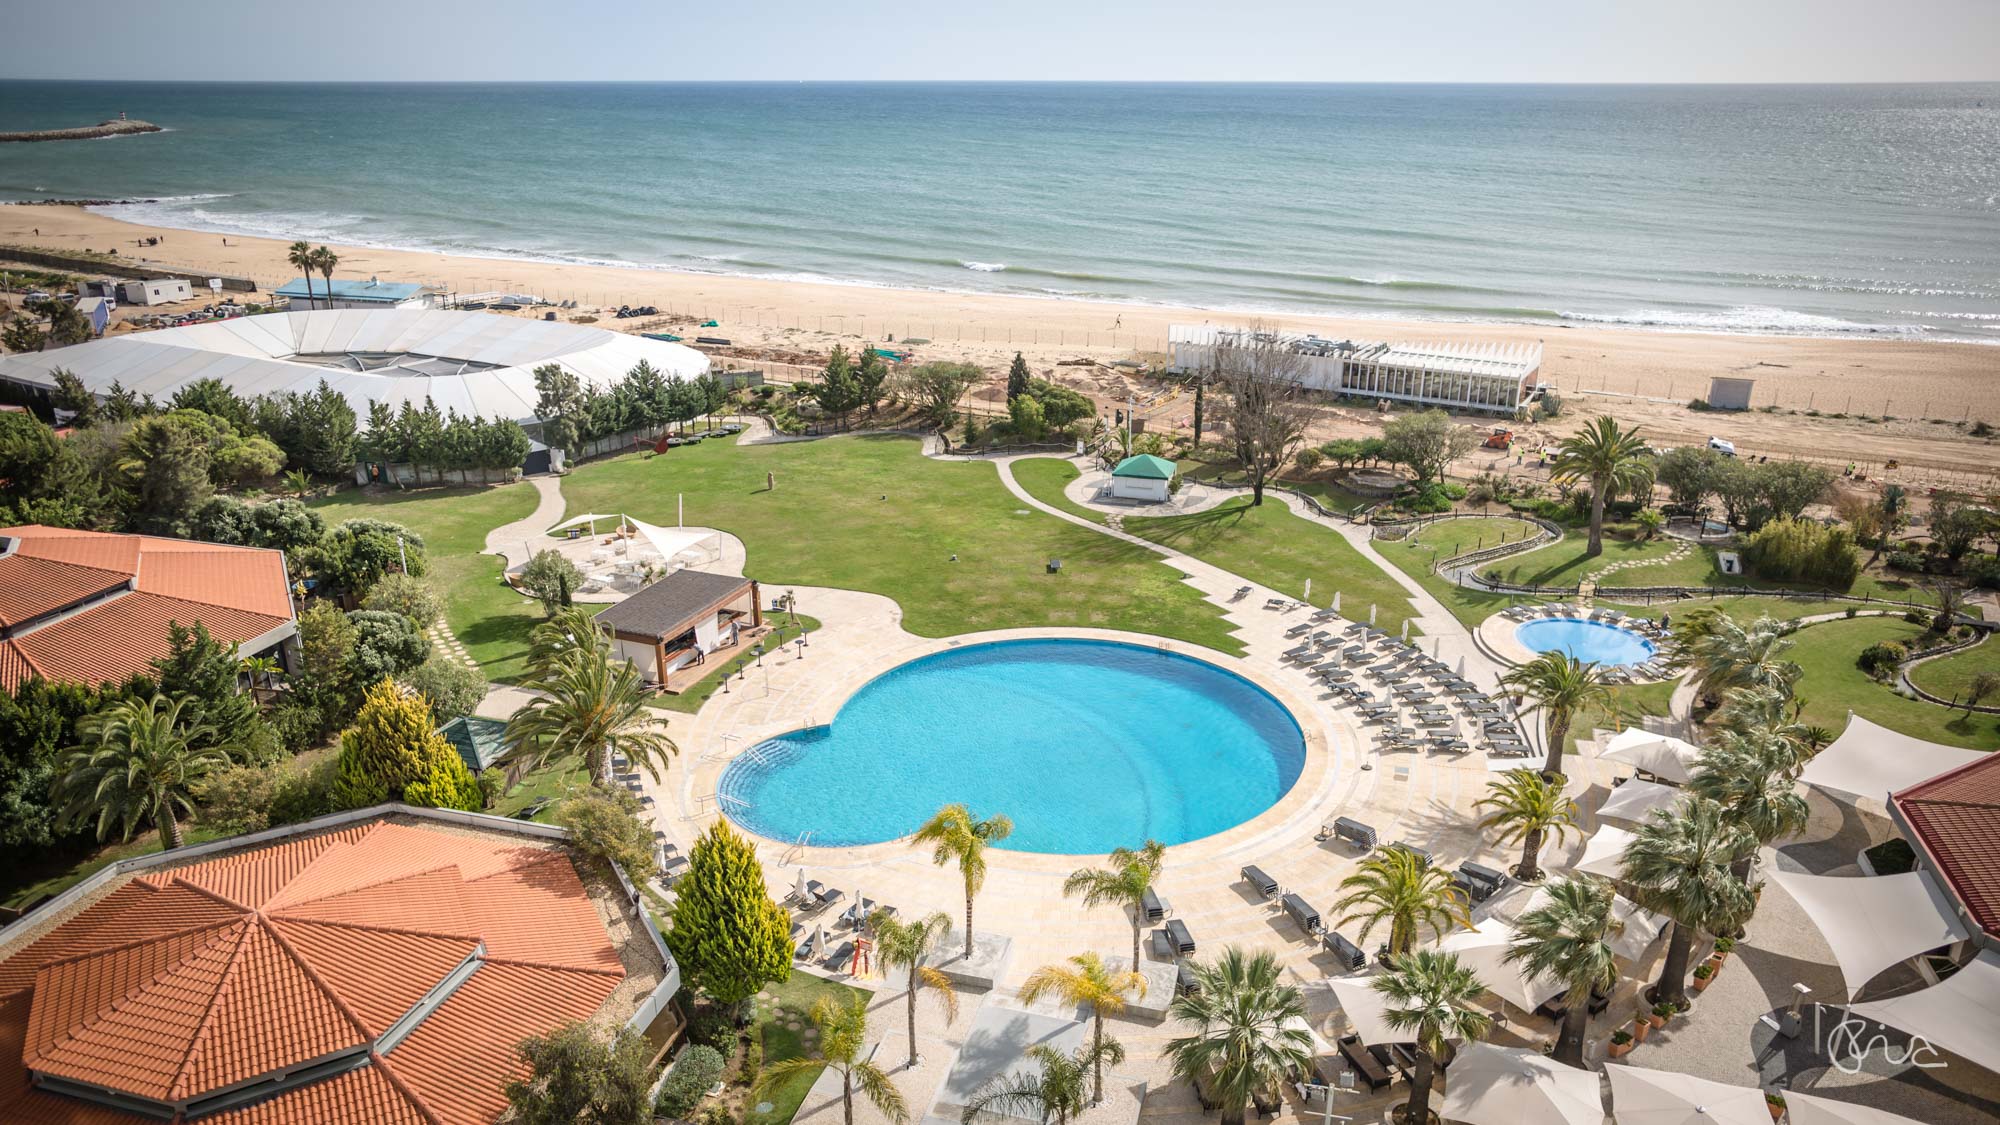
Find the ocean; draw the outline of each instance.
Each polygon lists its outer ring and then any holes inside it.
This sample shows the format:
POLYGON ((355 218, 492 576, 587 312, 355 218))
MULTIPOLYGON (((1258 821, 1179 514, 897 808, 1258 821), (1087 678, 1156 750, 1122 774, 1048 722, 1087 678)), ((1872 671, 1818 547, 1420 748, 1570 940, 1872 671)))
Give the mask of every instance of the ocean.
POLYGON ((160 134, 95 141, 0 145, 0 198, 149 198, 106 213, 170 227, 446 252, 928 289, 1419 319, 1618 324, 1737 332, 1886 333, 2000 343, 2000 84, 1742 87, 899 83, 315 85, 0 82, 0 131, 90 124, 123 111, 168 127, 160 134))

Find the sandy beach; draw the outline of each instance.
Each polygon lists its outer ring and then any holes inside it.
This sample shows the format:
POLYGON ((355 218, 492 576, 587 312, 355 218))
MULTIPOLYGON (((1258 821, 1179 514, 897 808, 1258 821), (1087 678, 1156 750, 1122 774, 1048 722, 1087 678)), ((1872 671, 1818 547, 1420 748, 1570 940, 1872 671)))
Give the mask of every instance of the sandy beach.
MULTIPOLYGON (((1261 321, 1335 336, 1398 340, 1545 343, 1544 380, 1557 386, 1571 404, 1568 419, 1601 411, 1644 424, 1655 441, 1670 444, 1724 435, 1749 452, 1879 465, 1891 459, 1941 474, 1933 483, 1991 491, 2000 449, 1966 432, 1980 420, 2000 425, 2000 347, 1890 339, 1757 336, 1538 325, 1419 322, 1287 315, 1261 321), (1778 410, 1725 416, 1686 409, 1716 375, 1755 378, 1755 404, 1778 410)), ((634 329, 716 320, 737 358, 812 362, 837 342, 917 339, 916 358, 967 359, 999 370, 1017 349, 1036 367, 1114 402, 1125 394, 1124 375, 1102 364, 1163 354, 1170 324, 1246 322, 1250 317, 1215 310, 953 293, 337 246, 340 276, 421 282, 459 293, 527 293, 580 305, 564 316, 600 314, 621 304, 656 305, 663 316, 645 323, 600 319, 603 326, 634 329)), ((0 244, 104 252, 179 269, 247 277, 268 290, 295 276, 279 240, 139 226, 70 206, 0 206, 0 244)), ((1336 410, 1324 421, 1328 434, 1368 429, 1369 418, 1336 410)))

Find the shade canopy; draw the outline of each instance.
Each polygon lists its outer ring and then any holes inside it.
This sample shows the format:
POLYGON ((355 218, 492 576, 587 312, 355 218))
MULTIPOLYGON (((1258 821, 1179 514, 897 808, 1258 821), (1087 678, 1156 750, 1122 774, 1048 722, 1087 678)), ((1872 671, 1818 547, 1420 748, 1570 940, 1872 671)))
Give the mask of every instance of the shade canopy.
POLYGON ((1881 1110, 1788 1090, 1785 1097, 1790 1125, 1921 1125, 1917 1120, 1881 1110))
POLYGON ((1729 1085, 1685 1074, 1623 1065, 1609 1065, 1604 1068, 1612 1087, 1612 1112, 1619 1125, 1770 1125, 1771 1119, 1764 1094, 1760 1088, 1729 1085))
POLYGON ((1600 819, 1620 820, 1635 824, 1644 822, 1655 809, 1670 809, 1687 793, 1678 787, 1632 778, 1615 787, 1595 815, 1600 819))
POLYGON ((1386 998, 1372 986, 1376 976, 1372 975, 1331 979, 1327 982, 1352 1031, 1368 1044, 1385 1044, 1407 1041, 1409 1036, 1390 1027, 1386 1019, 1386 998))
POLYGON ((1446 1096, 1440 1112, 1444 1119, 1478 1125, 1602 1125, 1604 1112, 1597 1074, 1558 1063, 1534 1050, 1501 1047, 1482 1042, 1470 1042, 1461 1047, 1452 1063, 1446 1096))
POLYGON ((637 520, 628 516, 624 519, 665 559, 671 559, 682 552, 696 547, 713 538, 717 533, 711 529, 666 528, 637 520))
POLYGON ((1949 898, 1927 870, 1875 877, 1844 877, 1773 871, 1770 877, 1797 900, 1831 947, 1851 997, 1886 968, 1929 950, 1970 936, 1956 916, 1949 898))
POLYGON ((1438 951, 1456 954, 1462 966, 1472 970, 1487 990, 1525 1011, 1532 1011, 1565 989, 1564 983, 1552 976, 1530 976, 1523 965, 1506 960, 1517 936, 1513 926, 1502 919, 1488 917, 1472 930, 1455 932, 1438 943, 1438 951))
POLYGON ((1677 782, 1687 782, 1701 753, 1701 749, 1681 739, 1636 728, 1628 728, 1607 741, 1598 756, 1600 760, 1624 763, 1642 771, 1677 782))
POLYGON ((1613 878, 1621 878, 1623 857, 1626 850, 1637 838, 1636 833, 1611 825, 1602 825, 1589 839, 1580 858, 1572 867, 1575 871, 1613 878))
POLYGON ((1861 1018, 1873 1020, 1924 1038, 1932 1044, 1955 1053, 1989 1070, 2000 1071, 2000 950, 1988 949, 1943 982, 1915 992, 1880 1001, 1850 1004, 1847 1010, 1861 1018))
MULTIPOLYGON (((1634 962, 1644 956, 1667 926, 1669 920, 1664 916, 1645 909, 1621 896, 1614 896, 1612 914, 1619 927, 1607 942, 1617 957, 1634 962)), ((1550 898, 1547 884, 1535 886, 1518 886, 1493 904, 1492 915, 1516 924, 1522 916, 1546 904, 1550 898)))
POLYGON ((1940 745, 1895 732, 1850 713, 1847 727, 1837 739, 1814 756, 1801 773, 1803 781, 1820 789, 1885 801, 1890 793, 1985 758, 1980 752, 1940 745))
POLYGON ((567 529, 572 527, 591 524, 598 520, 605 520, 622 519, 622 516, 615 514, 587 513, 564 521, 549 529, 550 533, 567 529))

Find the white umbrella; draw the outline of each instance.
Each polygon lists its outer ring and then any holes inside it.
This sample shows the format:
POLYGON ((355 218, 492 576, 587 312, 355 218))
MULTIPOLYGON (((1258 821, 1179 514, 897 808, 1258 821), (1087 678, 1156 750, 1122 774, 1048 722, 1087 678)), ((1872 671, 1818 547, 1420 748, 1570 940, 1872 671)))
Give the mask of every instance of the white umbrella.
POLYGON ((1643 824, 1655 809, 1671 809, 1686 794, 1685 790, 1672 786, 1631 778, 1614 788, 1596 813, 1599 820, 1613 819, 1635 824, 1643 824))
POLYGON ((1400 639, 1407 643, 1411 624, 1410 619, 1406 618, 1402 624, 1401 635, 1400 639))
POLYGON ((1305 579, 1304 585, 1303 600, 1310 602, 1312 579, 1309 577, 1305 579))
POLYGON ((1365 1043, 1382 1045, 1409 1040, 1408 1034, 1394 1030, 1387 1024, 1385 997, 1371 986, 1376 977, 1368 976, 1330 979, 1327 983, 1354 1033, 1358 1034, 1365 1043))
POLYGON ((1461 964, 1473 971, 1487 990, 1524 1011, 1531 1011, 1564 990, 1565 984, 1551 976, 1531 976, 1520 963, 1507 960, 1515 935, 1514 927, 1501 919, 1489 917, 1472 930, 1455 932, 1438 943, 1439 951, 1456 954, 1461 964))
POLYGON ((1332 609, 1337 613, 1339 612, 1341 603, 1341 592, 1337 590, 1332 603, 1332 609))
POLYGON ((1610 825, 1602 825, 1589 839, 1581 856, 1573 866, 1575 871, 1615 878, 1621 877, 1622 862, 1625 851, 1636 838, 1635 833, 1610 825))
POLYGON ((807 898, 808 892, 807 884, 808 882, 806 870, 802 866, 798 869, 797 878, 793 894, 795 898, 802 901, 807 898))
POLYGON ((1457 674, 1461 679, 1465 676, 1467 668, 1467 658, 1462 654, 1459 659, 1457 666, 1457 674))
POLYGON ((1599 756, 1600 760, 1627 763, 1637 769, 1677 782, 1687 782, 1701 753, 1700 748, 1681 739, 1636 728, 1628 728, 1606 742, 1599 756))
MULTIPOLYGON (((1614 919, 1620 926, 1606 941, 1616 956, 1627 961, 1637 961, 1649 950, 1669 923, 1664 916, 1640 907, 1622 896, 1615 896, 1612 911, 1614 919)), ((1516 885, 1506 894, 1489 902, 1489 916, 1517 924, 1522 916, 1544 905, 1549 899, 1547 885, 1536 886, 1516 885)))
POLYGON ((1446 1096, 1439 1112, 1444 1119, 1476 1125, 1601 1125, 1605 1117, 1597 1074, 1558 1063, 1534 1050, 1502 1047, 1482 1042, 1469 1042, 1459 1049, 1451 1066, 1446 1096))
POLYGON ((1375 626, 1377 619, 1377 614, 1378 606, 1371 604, 1369 619, 1369 626, 1375 626))
POLYGON ((1801 1093, 1790 1089, 1784 1093, 1790 1125, 1920 1125, 1915 1119, 1872 1108, 1801 1093))
POLYGON ((1622 1065, 1609 1065, 1604 1070, 1611 1080, 1613 1115, 1619 1125, 1768 1125, 1771 1119, 1762 1089, 1730 1085, 1679 1073, 1622 1065))

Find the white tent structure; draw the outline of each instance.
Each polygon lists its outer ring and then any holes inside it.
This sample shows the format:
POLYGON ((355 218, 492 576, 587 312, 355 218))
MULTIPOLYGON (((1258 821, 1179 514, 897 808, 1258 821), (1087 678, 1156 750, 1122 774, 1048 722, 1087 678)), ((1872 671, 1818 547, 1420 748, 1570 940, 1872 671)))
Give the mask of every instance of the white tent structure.
MULTIPOLYGON (((1616 956, 1629 961, 1636 961, 1643 957, 1667 928, 1669 921, 1665 916, 1645 909, 1621 896, 1614 896, 1612 914, 1620 929, 1607 941, 1616 956)), ((1545 884, 1538 886, 1517 886, 1503 897, 1493 902, 1490 915, 1517 924, 1522 916, 1546 903, 1550 897, 1545 884)))
POLYGON ((371 400, 398 409, 406 400, 421 409, 426 399, 466 417, 536 421, 535 367, 552 363, 576 375, 585 388, 613 386, 643 358, 666 378, 695 379, 710 370, 708 357, 689 347, 596 327, 475 312, 414 309, 350 309, 268 314, 103 338, 68 347, 0 358, 0 381, 53 389, 56 368, 72 370, 93 393, 107 394, 113 383, 164 402, 185 384, 214 377, 245 398, 276 392, 311 392, 324 379, 365 421, 371 400))
POLYGON ((1532 1011, 1552 997, 1564 991, 1564 983, 1551 976, 1530 976, 1522 965, 1507 960, 1516 932, 1510 923, 1497 918, 1487 918, 1472 930, 1455 932, 1438 943, 1438 951, 1456 954, 1461 964, 1473 971, 1490 992, 1524 1011, 1532 1011))
POLYGON ((1615 878, 1620 877, 1624 852, 1637 838, 1636 833, 1611 825, 1602 825, 1588 840, 1581 856, 1573 866, 1575 871, 1615 878))
POLYGON ((1598 756, 1599 760, 1626 763, 1639 770, 1676 782, 1685 783, 1690 777, 1702 749, 1681 739, 1636 728, 1630 727, 1609 739, 1598 756))
POLYGON ((1481 1125, 1602 1125, 1604 1114, 1599 1079, 1595 1073, 1558 1063, 1534 1050, 1500 1047, 1480 1041, 1462 1045, 1451 1065, 1448 1087, 1440 1113, 1445 1120, 1481 1125))
POLYGON ((1646 821, 1655 809, 1672 809, 1687 792, 1677 787, 1632 778, 1615 787, 1596 813, 1597 818, 1623 821, 1633 824, 1640 824, 1646 821))
POLYGON ((1951 900, 1927 870, 1873 877, 1818 876, 1779 870, 1771 872, 1771 878, 1792 895, 1819 928, 1839 966, 1850 997, 1887 968, 1929 950, 1970 936, 1955 914, 1951 900))
POLYGON ((1849 1004, 1848 1012, 1920 1036, 1934 1046, 1949 1050, 1988 1070, 2000 1071, 2000 949, 1988 949, 1943 982, 1924 989, 1884 1000, 1849 1004))
POLYGON ((708 543, 711 551, 720 551, 712 543, 717 533, 711 529, 666 528, 640 521, 626 515, 625 519, 665 560, 671 560, 682 553, 698 549, 708 543))
POLYGON ((1916 1119, 1868 1107, 1788 1090, 1784 1095, 1790 1125, 1921 1125, 1916 1119))
POLYGON ((1817 788, 1883 801, 1892 793, 1987 757, 1984 753, 1936 744, 1904 735, 1850 713, 1848 725, 1839 737, 1815 756, 1802 771, 1801 780, 1817 788))
POLYGON ((1771 1117, 1761 1088, 1729 1085, 1681 1073, 1617 1064, 1604 1067, 1612 1086, 1612 1112, 1619 1125, 1770 1125, 1771 1117))

